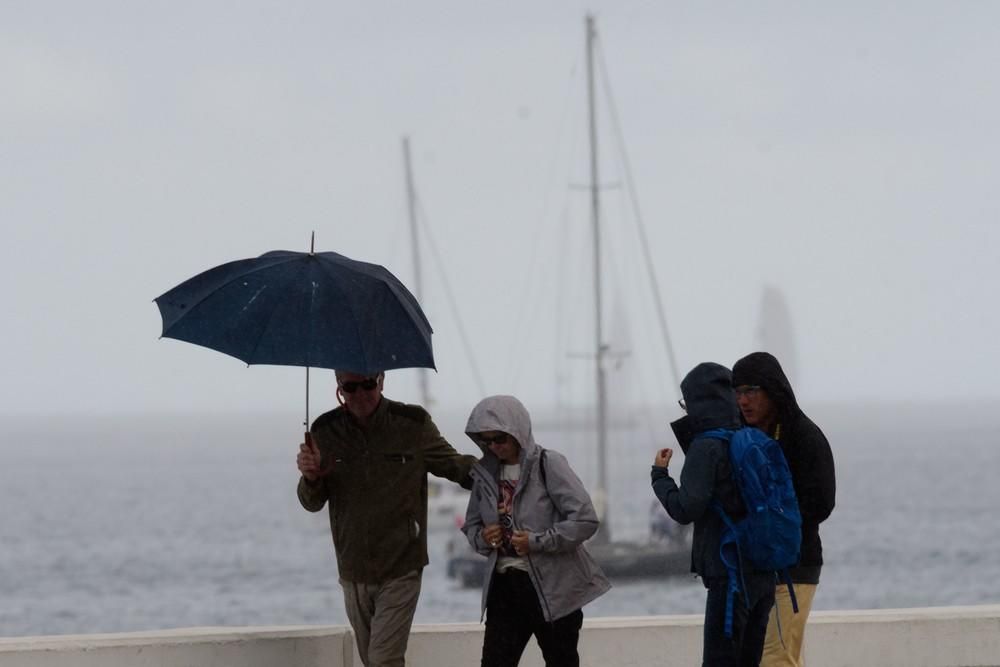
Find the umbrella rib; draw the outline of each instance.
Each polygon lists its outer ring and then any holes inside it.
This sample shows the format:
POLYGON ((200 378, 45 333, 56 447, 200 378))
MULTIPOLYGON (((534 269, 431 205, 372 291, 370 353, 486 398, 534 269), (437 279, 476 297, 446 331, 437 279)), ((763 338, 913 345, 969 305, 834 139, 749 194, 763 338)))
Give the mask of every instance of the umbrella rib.
MULTIPOLYGON (((276 308, 271 310, 268 316, 266 324, 261 329, 256 342, 254 344, 249 355, 249 358, 253 359, 261 343, 273 320, 278 309, 276 308)), ((303 257, 296 257, 295 259, 303 260, 303 257)), ((303 264, 303 268, 300 271, 304 270, 305 264, 303 264)), ((279 289, 279 294, 281 293, 279 289)))
MULTIPOLYGON (((229 279, 216 285, 210 290, 205 290, 205 294, 200 298, 187 305, 185 309, 188 313, 214 295, 220 290, 236 282, 245 278, 248 273, 256 272, 262 268, 269 268, 296 258, 292 257, 282 257, 280 260, 268 265, 267 267, 253 267, 252 271, 238 273, 229 279)), ((235 260, 232 264, 256 261, 260 258, 247 258, 242 260, 235 260)), ((186 313, 174 321, 169 328, 171 329, 184 319, 186 313)), ((178 287, 176 287, 153 300, 156 302, 178 287)), ((160 337, 166 336, 169 337, 168 330, 164 330, 160 337)), ((214 269, 209 269, 206 273, 214 269)))
MULTIPOLYGON (((321 262, 322 270, 335 279, 330 282, 345 296, 344 300, 352 315, 351 321, 355 330, 356 339, 359 341, 359 347, 361 351, 361 355, 364 360, 365 368, 367 371, 369 361, 366 349, 360 343, 362 339, 358 324, 359 321, 356 315, 353 303, 344 289, 337 280, 331 269, 326 262, 321 262)), ((378 280, 376 277, 372 279, 378 280)))

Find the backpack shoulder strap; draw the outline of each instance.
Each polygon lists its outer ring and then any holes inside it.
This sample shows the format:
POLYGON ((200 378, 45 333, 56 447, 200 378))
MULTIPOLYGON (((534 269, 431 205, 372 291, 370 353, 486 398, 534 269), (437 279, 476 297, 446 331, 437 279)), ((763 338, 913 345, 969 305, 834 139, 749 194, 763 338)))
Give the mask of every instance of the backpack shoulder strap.
POLYGON ((539 462, 539 469, 540 475, 543 485, 548 493, 547 477, 545 464, 546 458, 546 449, 541 447, 537 447, 540 449, 539 462))
MULTIPOLYGON (((725 526, 720 539, 719 554, 728 575, 726 602, 724 618, 724 633, 727 638, 731 638, 733 634, 733 624, 735 597, 742 590, 747 591, 743 570, 742 555, 739 542, 739 528, 724 510, 720 501, 716 499, 712 501, 711 506, 721 519, 725 526)), ((738 430, 718 428, 700 433, 697 437, 704 438, 718 439, 730 444, 738 430)), ((738 481, 734 477, 733 482, 739 487, 738 481)), ((742 597, 746 605, 746 595, 742 597)), ((729 456, 731 462, 731 451, 730 451, 729 456)))
POLYGON ((539 447, 541 451, 539 455, 539 474, 544 488, 547 495, 561 516, 565 516, 556 499, 552 497, 547 483, 546 464, 545 466, 547 449, 539 447))
POLYGON ((794 614, 799 612, 797 600, 794 590, 794 585, 791 579, 790 573, 788 568, 784 568, 779 572, 777 574, 779 578, 787 587, 789 594, 794 614))
POLYGON ((728 442, 736 431, 732 429, 718 428, 698 433, 695 437, 698 438, 708 438, 722 440, 728 442))

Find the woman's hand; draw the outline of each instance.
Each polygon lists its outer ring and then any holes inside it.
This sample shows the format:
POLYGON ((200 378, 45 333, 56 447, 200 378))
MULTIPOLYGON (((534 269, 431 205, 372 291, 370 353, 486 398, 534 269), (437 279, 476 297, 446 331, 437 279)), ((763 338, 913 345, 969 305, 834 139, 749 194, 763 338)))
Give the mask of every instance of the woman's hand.
POLYGON ((484 541, 494 549, 498 548, 502 542, 503 534, 501 526, 498 524, 485 525, 481 532, 484 541))
POLYGON ((522 556, 529 554, 529 533, 526 531, 514 531, 511 539, 511 543, 517 555, 522 556))

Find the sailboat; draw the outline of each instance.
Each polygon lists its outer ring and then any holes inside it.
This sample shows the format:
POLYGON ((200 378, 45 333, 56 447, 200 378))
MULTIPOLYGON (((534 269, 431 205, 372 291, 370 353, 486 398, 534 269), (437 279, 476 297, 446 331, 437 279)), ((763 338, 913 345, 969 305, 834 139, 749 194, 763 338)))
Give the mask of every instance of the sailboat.
POLYGON ((755 332, 754 349, 768 351, 780 359, 783 370, 793 386, 797 386, 798 374, 798 357, 795 340, 795 335, 791 312, 784 294, 779 287, 769 285, 764 288, 761 297, 757 326, 755 332))
MULTIPOLYGON (((592 494, 595 506, 602 521, 600 530, 587 544, 587 548, 610 579, 615 580, 686 575, 690 572, 690 554, 687 530, 672 526, 663 527, 657 514, 652 515, 650 540, 646 542, 618 541, 613 539, 608 490, 609 450, 609 419, 607 363, 612 351, 605 339, 603 324, 603 305, 601 277, 601 250, 600 189, 595 102, 595 76, 594 59, 596 32, 594 17, 587 15, 586 20, 586 38, 590 183, 589 187, 592 240, 594 323, 594 349, 595 383, 596 481, 592 494)), ((481 584, 486 562, 479 554, 463 551, 453 555, 448 565, 448 573, 469 587, 481 584)), ((646 260, 657 303, 662 335, 667 346, 667 353, 678 385, 676 365, 652 271, 652 259, 647 255, 646 260)), ((657 507, 660 515, 666 516, 662 509, 657 507)))

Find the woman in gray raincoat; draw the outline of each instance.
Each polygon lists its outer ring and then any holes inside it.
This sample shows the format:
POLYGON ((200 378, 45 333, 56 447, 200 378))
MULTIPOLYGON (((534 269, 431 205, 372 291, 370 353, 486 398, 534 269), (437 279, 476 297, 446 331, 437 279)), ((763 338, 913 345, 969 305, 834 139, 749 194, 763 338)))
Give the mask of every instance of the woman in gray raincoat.
POLYGON ((511 396, 492 396, 481 401, 471 412, 465 431, 482 450, 484 455, 471 471, 473 485, 463 530, 475 550, 489 559, 483 587, 483 610, 487 618, 482 658, 482 667, 509 667, 517 665, 531 634, 535 636, 547 666, 579 666, 577 646, 583 618, 582 607, 608 590, 611 585, 582 544, 598 530, 599 521, 588 493, 561 453, 539 447, 533 439, 529 414, 519 400, 511 396))

